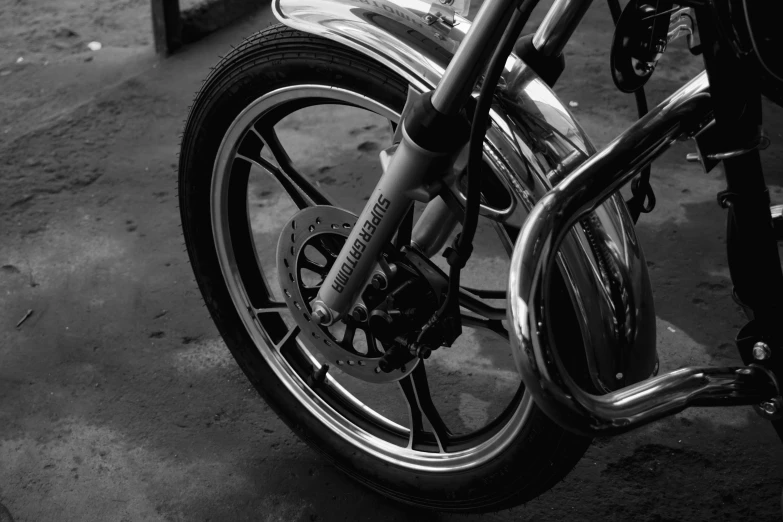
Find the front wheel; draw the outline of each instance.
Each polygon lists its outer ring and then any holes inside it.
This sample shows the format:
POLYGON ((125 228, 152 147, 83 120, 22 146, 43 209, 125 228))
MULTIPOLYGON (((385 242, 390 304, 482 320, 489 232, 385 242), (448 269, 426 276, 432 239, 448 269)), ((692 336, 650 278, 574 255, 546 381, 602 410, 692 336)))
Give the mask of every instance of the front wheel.
MULTIPOLYGON (((378 63, 334 42, 276 25, 249 38, 218 64, 195 99, 184 133, 179 166, 179 196, 184 236, 192 267, 209 312, 237 362, 265 400, 298 435, 353 478, 384 495, 420 507, 456 511, 489 511, 510 507, 536 497, 557 483, 582 456, 590 441, 560 429, 535 406, 516 373, 505 329, 499 323, 466 313, 465 334, 452 347, 439 349, 427 361, 414 360, 391 375, 381 375, 370 363, 390 348, 360 321, 351 320, 322 331, 307 326, 308 303, 338 251, 379 176, 378 151, 388 145, 406 99, 407 82, 378 63)), ((505 290, 507 228, 484 222, 477 236, 477 252, 463 274, 463 281, 505 290)), ((492 309, 474 305, 473 310, 492 309)))

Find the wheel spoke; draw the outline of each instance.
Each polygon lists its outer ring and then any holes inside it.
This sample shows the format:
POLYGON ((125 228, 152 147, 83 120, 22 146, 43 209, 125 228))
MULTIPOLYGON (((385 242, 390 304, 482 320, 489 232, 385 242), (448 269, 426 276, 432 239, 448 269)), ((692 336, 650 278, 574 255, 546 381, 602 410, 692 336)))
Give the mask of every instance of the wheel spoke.
POLYGON ((326 260, 327 265, 333 256, 332 252, 327 248, 323 242, 323 237, 316 237, 314 241, 310 242, 309 245, 316 249, 319 253, 323 255, 326 260))
POLYGON ((459 304, 470 311, 491 320, 501 320, 506 318, 506 308, 501 308, 493 307, 476 298, 464 290, 460 289, 459 296, 459 304))
POLYGON ((319 264, 302 255, 299 259, 299 263, 298 264, 300 269, 304 268, 309 270, 319 275, 324 275, 328 272, 327 267, 319 264))
POLYGON ((441 453, 447 453, 451 433, 438 412, 432 400, 423 360, 421 359, 412 373, 398 382, 409 406, 410 434, 408 448, 415 449, 423 444, 430 442, 434 439, 441 453), (423 417, 427 419, 434 432, 424 431, 423 417))
POLYGON ((291 181, 283 172, 270 162, 261 156, 256 160, 247 157, 240 154, 236 154, 236 159, 240 159, 272 174, 283 187, 286 192, 292 199, 295 205, 300 209, 306 208, 312 206, 308 200, 304 198, 296 187, 291 181))
POLYGON ((300 291, 302 296, 308 303, 317 296, 320 287, 308 287, 300 286, 300 291))
POLYGON ((288 331, 280 342, 275 345, 275 350, 284 355, 285 355, 285 352, 290 351, 296 344, 296 339, 300 332, 299 326, 295 326, 288 331))
POLYGON ((337 206, 333 200, 327 195, 320 191, 295 169, 291 160, 281 143, 273 127, 268 127, 259 132, 263 140, 285 175, 290 179, 290 181, 316 205, 324 205, 337 206))
POLYGON ((477 297, 484 299, 488 299, 505 300, 507 295, 505 290, 498 290, 478 289, 469 287, 461 286, 460 288, 465 291, 477 297))
POLYGON ((340 342, 340 345, 345 349, 355 352, 353 343, 356 330, 356 326, 350 323, 347 323, 343 338, 340 342))
POLYGON ((367 344, 368 356, 374 357, 377 356, 382 356, 383 354, 377 347, 377 341, 375 337, 369 329, 370 328, 363 328, 365 335, 367 344))
POLYGON ((461 313, 461 321, 462 325, 471 327, 484 329, 494 333, 509 342, 509 335, 507 330, 503 326, 501 320, 489 320, 477 318, 467 315, 461 313))

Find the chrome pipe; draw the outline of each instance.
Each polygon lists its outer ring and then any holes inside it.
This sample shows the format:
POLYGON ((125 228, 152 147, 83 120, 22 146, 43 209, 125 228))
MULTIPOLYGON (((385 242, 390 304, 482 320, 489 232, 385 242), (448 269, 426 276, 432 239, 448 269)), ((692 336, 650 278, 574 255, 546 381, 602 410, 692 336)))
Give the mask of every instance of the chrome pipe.
POLYGON ((559 246, 573 225, 602 203, 675 140, 691 135, 712 118, 707 73, 701 73, 638 121, 600 152, 583 163, 539 201, 529 215, 518 237, 511 259, 508 296, 508 309, 514 358, 526 389, 531 392, 538 406, 554 420, 571 431, 594 436, 617 433, 677 412, 691 405, 703 406, 756 403, 775 395, 774 385, 765 372, 758 368, 684 368, 600 396, 585 392, 570 377, 553 343, 547 308, 549 275, 554 269, 559 246))
POLYGON ((442 114, 451 115, 460 110, 465 101, 473 90, 479 75, 491 57, 506 28, 514 10, 519 4, 520 0, 486 0, 482 5, 468 32, 450 62, 432 96, 432 105, 442 114))
POLYGON ((533 37, 533 45, 543 56, 552 57, 560 55, 575 30, 581 21, 591 4, 593 0, 555 0, 533 37))

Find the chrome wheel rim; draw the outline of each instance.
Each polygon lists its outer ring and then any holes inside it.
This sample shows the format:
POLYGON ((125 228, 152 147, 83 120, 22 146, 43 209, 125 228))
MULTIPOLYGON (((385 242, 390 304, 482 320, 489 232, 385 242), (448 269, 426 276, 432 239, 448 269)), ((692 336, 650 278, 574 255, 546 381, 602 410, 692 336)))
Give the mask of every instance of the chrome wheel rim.
POLYGON ((231 202, 242 190, 244 172, 255 166, 273 176, 287 193, 291 187, 298 195, 290 195, 298 207, 331 203, 326 195, 317 195, 313 185, 299 184, 291 166, 276 166, 258 157, 247 157, 248 142, 260 141, 263 147, 280 149, 269 145, 278 142, 273 127, 288 110, 320 104, 348 105, 370 111, 394 123, 399 122, 399 114, 388 107, 357 92, 323 85, 312 84, 287 87, 273 91, 257 99, 237 116, 224 136, 214 164, 211 191, 211 223, 220 267, 231 298, 244 326, 256 347, 290 394, 322 424, 357 449, 397 466, 416 471, 453 472, 480 466, 496 457, 517 438, 532 410, 532 399, 520 386, 511 402, 495 420, 467 436, 452 436, 445 432, 430 418, 431 404, 424 367, 398 383, 408 408, 408 428, 387 418, 366 405, 328 373, 319 381, 318 372, 321 364, 308 345, 299 335, 300 327, 287 325, 284 319, 286 304, 275 300, 273 291, 262 270, 253 236, 249 231, 247 210, 231 202), (433 430, 428 434, 423 431, 422 417, 426 417, 433 430))

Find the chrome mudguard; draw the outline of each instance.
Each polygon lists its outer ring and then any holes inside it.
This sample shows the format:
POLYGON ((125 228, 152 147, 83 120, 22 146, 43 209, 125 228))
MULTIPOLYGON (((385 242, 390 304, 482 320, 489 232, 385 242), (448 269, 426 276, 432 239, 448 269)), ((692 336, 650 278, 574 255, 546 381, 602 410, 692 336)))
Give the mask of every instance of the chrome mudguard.
MULTIPOLYGON (((560 265, 575 304, 585 346, 588 369, 594 385, 600 391, 610 391, 647 378, 656 371, 655 316, 649 279, 643 254, 635 235, 634 226, 623 201, 616 194, 575 228, 560 249, 560 265)), ((526 215, 538 199, 577 165, 596 152, 594 146, 570 113, 547 86, 513 54, 508 60, 499 87, 485 146, 485 158, 501 181, 522 206, 519 210, 526 215)), ((470 21, 457 16, 452 28, 439 23, 428 25, 422 20, 431 10, 431 4, 413 0, 276 0, 271 3, 276 17, 287 26, 339 42, 376 60, 407 80, 420 93, 435 88, 451 58, 470 27, 470 21)))

